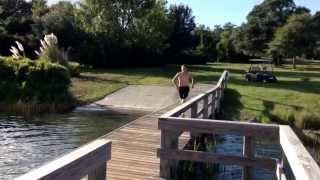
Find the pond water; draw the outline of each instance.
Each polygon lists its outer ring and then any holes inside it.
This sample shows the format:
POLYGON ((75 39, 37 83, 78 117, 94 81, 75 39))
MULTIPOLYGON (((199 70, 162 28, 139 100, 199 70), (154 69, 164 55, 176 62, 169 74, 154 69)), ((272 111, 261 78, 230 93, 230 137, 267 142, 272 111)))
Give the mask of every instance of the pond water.
MULTIPOLYGON (((243 152, 243 137, 235 135, 222 135, 216 137, 216 145, 213 151, 218 154, 229 155, 242 156, 243 152)), ((279 159, 281 156, 281 149, 280 145, 273 141, 266 139, 256 139, 256 157, 273 158, 279 159)), ((217 171, 215 179, 220 180, 242 180, 242 167, 233 165, 220 165, 217 171)), ((253 168, 253 173, 254 179, 259 180, 277 180, 276 176, 275 171, 259 168, 253 168)))
MULTIPOLYGON (((196 163, 198 162, 180 161, 178 169, 178 179, 193 180, 242 180, 243 169, 241 166, 231 165, 196 163)), ((226 155, 237 156, 241 157, 243 153, 243 137, 235 135, 216 135, 210 136, 206 135, 205 146, 202 140, 191 143, 191 146, 186 148, 194 150, 194 148, 200 151, 210 152, 213 154, 226 155)), ((281 157, 281 149, 280 145, 273 141, 266 138, 264 139, 255 139, 256 146, 256 150, 255 157, 273 158, 278 159, 281 157)), ((259 168, 253 168, 253 179, 258 180, 276 180, 276 174, 274 170, 265 169, 259 168)))
POLYGON ((0 115, 0 179, 11 179, 27 172, 32 169, 41 165, 51 160, 64 153, 68 152, 117 128, 143 115, 143 112, 117 112, 109 110, 106 110, 97 106, 86 106, 78 108, 72 112, 65 114, 54 114, 37 116, 29 119, 26 119, 22 117, 14 116, 0 115))

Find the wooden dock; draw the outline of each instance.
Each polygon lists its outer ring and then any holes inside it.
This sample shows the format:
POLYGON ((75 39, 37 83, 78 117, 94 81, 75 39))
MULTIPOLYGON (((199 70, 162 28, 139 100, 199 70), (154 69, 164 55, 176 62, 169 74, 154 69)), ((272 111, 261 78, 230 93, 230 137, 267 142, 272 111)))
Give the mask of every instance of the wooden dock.
MULTIPOLYGON (((161 134, 159 129, 158 131, 158 117, 166 111, 166 109, 145 116, 140 118, 125 126, 115 131, 110 134, 103 137, 103 138, 112 140, 112 160, 108 162, 107 173, 107 179, 112 180, 144 180, 159 179, 160 164, 160 160, 157 156, 157 149, 160 148, 160 144, 161 134)), ((190 139, 187 133, 185 136, 181 136, 181 142, 185 142, 190 139)))
POLYGON ((220 104, 229 79, 229 74, 226 70, 215 87, 206 91, 208 87, 200 88, 202 92, 193 91, 193 97, 188 102, 181 105, 172 105, 144 116, 106 135, 48 163, 17 178, 17 180, 31 180, 35 179, 46 180, 58 180, 62 179, 79 180, 103 180, 107 179, 112 180, 142 180, 173 179, 177 178, 176 170, 178 161, 182 160, 229 165, 237 165, 243 168, 242 176, 244 180, 254 180, 253 168, 258 167, 268 169, 274 171, 278 180, 296 179, 299 180, 320 180, 320 168, 305 148, 290 126, 270 124, 251 123, 234 121, 208 119, 220 111, 220 104), (190 138, 190 133, 193 138, 202 133, 233 134, 243 136, 243 152, 242 156, 225 155, 208 152, 203 152, 196 149, 187 150, 183 148, 190 138), (281 146, 283 156, 278 159, 256 156, 256 144, 255 139, 262 137, 275 138, 281 146))
MULTIPOLYGON (((107 180, 147 180, 162 179, 159 177, 160 169, 160 160, 157 156, 157 149, 159 149, 161 144, 161 132, 158 128, 158 120, 161 115, 176 107, 179 104, 174 104, 162 109, 142 117, 102 137, 105 139, 112 141, 112 157, 107 166, 107 180)), ((206 85, 202 84, 197 86, 198 87, 191 92, 191 97, 198 95, 214 87, 213 85, 206 85)), ((183 148, 190 139, 189 133, 184 133, 179 138, 179 148, 183 148)))

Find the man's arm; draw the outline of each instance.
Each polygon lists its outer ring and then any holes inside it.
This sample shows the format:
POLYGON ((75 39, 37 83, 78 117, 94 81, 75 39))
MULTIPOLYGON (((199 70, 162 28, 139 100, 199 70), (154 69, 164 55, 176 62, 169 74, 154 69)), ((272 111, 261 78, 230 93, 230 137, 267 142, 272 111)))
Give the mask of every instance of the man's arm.
POLYGON ((180 74, 181 73, 178 73, 173 77, 172 82, 176 87, 177 89, 178 87, 177 82, 176 82, 180 74))
POLYGON ((194 88, 194 79, 191 73, 189 73, 190 75, 191 83, 191 87, 194 88))

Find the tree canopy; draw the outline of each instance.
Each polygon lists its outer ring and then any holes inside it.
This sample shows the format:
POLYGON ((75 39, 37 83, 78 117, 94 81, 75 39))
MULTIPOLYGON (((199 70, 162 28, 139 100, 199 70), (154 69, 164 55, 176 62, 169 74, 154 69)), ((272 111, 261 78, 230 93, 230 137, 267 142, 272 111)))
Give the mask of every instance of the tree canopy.
POLYGON ((168 6, 166 0, 83 0, 76 4, 64 1, 48 6, 46 0, 33 0, 29 1, 19 0, 0 0, 0 55, 11 55, 9 50, 16 40, 20 42, 25 46, 26 57, 36 58, 34 51, 39 45, 39 40, 43 38, 45 34, 55 33, 59 39, 59 46, 69 53, 70 57, 86 65, 99 66, 122 66, 145 65, 155 65, 167 63, 202 63, 209 60, 229 61, 233 62, 244 61, 252 57, 271 56, 304 56, 312 58, 320 58, 320 11, 311 16, 310 10, 304 7, 296 6, 293 0, 265 0, 250 11, 247 17, 247 22, 239 26, 227 23, 223 26, 207 27, 203 25, 197 25, 191 8, 182 4, 168 6))
POLYGON ((315 42, 311 35, 310 31, 311 31, 310 25, 312 18, 309 14, 305 13, 303 14, 298 14, 294 15, 289 18, 287 23, 276 31, 274 40, 269 43, 269 51, 273 51, 280 55, 287 57, 301 56, 306 55, 310 47, 314 46, 315 42))

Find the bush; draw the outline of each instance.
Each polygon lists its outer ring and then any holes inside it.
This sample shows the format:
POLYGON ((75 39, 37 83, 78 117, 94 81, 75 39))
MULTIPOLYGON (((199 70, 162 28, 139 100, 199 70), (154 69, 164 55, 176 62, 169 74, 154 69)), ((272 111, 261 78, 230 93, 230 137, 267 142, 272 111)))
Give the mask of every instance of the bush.
POLYGON ((68 61, 68 68, 70 72, 71 76, 75 77, 79 77, 80 75, 80 70, 81 72, 80 65, 78 62, 74 62, 70 61, 69 63, 68 61))
POLYGON ((68 88, 70 83, 70 76, 68 70, 63 66, 43 60, 38 60, 40 61, 36 61, 35 66, 31 66, 29 70, 29 74, 26 80, 25 87, 24 85, 25 92, 27 92, 25 97, 32 98, 38 101, 43 102, 49 102, 62 101, 68 92, 68 88))
POLYGON ((13 80, 15 77, 15 75, 14 66, 9 63, 3 59, 0 59, 0 82, 9 81, 13 80))
POLYGON ((0 74, 2 79, 0 83, 0 93, 1 97, 0 101, 6 101, 15 102, 19 101, 28 102, 37 102, 42 103, 61 102, 69 99, 68 90, 70 83, 70 75, 68 69, 61 65, 43 60, 32 61, 28 59, 15 60, 11 58, 4 59, 0 59, 0 74))

